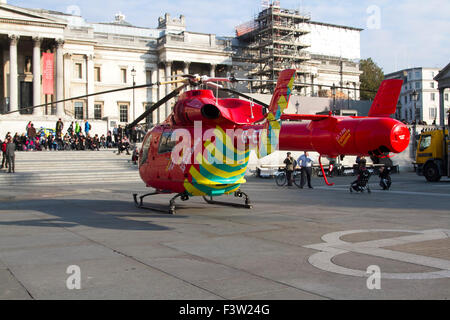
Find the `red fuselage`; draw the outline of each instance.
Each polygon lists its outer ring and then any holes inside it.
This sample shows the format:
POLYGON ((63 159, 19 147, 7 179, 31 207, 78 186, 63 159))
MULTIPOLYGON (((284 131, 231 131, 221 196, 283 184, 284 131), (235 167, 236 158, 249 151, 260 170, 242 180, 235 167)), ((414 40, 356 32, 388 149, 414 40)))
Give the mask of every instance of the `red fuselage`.
MULTIPOLYGON (((241 99, 216 99, 211 90, 193 90, 182 94, 174 107, 173 112, 163 124, 155 127, 147 133, 141 150, 139 172, 146 185, 161 191, 182 193, 187 192, 191 195, 219 195, 233 192, 243 183, 251 146, 258 145, 264 117, 262 106, 241 99), (181 129, 190 135, 189 150, 181 152, 184 159, 189 159, 188 163, 175 163, 172 156, 175 145, 181 141, 170 138, 175 129, 181 129), (215 163, 211 164, 202 162, 209 154, 208 145, 219 140, 227 146, 218 152, 212 152, 216 158, 227 150, 231 150, 232 156, 223 158, 234 158, 234 162, 215 163), (209 136, 205 138, 205 132, 213 129, 226 134, 213 137, 209 136), (200 133, 197 124, 201 123, 200 133), (232 141, 231 145, 226 143, 227 140, 232 141)), ((279 150, 302 151, 315 151, 324 156, 335 157, 341 155, 375 155, 389 152, 400 153, 409 145, 409 130, 404 124, 394 119, 383 117, 345 117, 329 116, 308 122, 290 121, 283 121, 279 137, 279 150)))

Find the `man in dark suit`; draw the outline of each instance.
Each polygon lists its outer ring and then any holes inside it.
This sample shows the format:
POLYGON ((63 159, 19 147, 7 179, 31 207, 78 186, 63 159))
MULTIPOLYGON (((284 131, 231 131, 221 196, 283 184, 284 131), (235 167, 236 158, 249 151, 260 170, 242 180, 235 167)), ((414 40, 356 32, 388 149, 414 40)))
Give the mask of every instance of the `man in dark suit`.
POLYGON ((287 156, 285 160, 284 159, 284 163, 286 166, 286 176, 288 184, 288 186, 292 186, 293 179, 292 178, 293 172, 295 168, 295 161, 290 152, 287 152, 287 156))
POLYGON ((15 173, 15 154, 16 146, 11 137, 10 138, 9 136, 8 141, 6 148, 6 153, 8 168, 8 173, 15 173))

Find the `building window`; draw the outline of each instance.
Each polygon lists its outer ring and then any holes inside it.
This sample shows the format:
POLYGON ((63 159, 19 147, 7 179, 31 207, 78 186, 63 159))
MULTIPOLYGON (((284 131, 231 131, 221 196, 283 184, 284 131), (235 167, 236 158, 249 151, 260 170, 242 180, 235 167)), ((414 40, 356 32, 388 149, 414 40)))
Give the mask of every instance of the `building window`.
POLYGON ((431 82, 430 85, 431 89, 432 88, 436 87, 434 86, 434 82, 431 82))
POLYGON ((102 105, 101 103, 98 103, 94 104, 94 119, 99 120, 103 119, 102 118, 102 105))
POLYGON ((119 118, 120 122, 128 123, 128 105, 124 104, 121 104, 119 107, 119 118))
POLYGON ((75 63, 75 76, 77 79, 81 79, 83 78, 82 69, 82 63, 75 63))
POLYGON ((121 68, 121 79, 122 83, 127 83, 127 69, 125 68, 121 68))
POLYGON ((84 103, 82 102, 75 102, 74 105, 74 115, 76 119, 83 119, 84 111, 84 103))
POLYGON ((431 101, 435 101, 435 93, 431 93, 431 101))
POLYGON ((431 119, 435 119, 437 116, 437 108, 433 107, 429 108, 429 118, 431 119))
POLYGON ((421 83, 420 82, 416 82, 415 84, 415 88, 418 89, 420 89, 421 85, 421 83))
POLYGON ((101 71, 100 67, 94 67, 94 81, 97 82, 101 82, 101 71))
POLYGON ((415 72, 415 77, 416 79, 420 79, 420 72, 415 72))
POLYGON ((449 96, 448 93, 445 93, 444 96, 444 100, 447 101, 449 100, 449 96))

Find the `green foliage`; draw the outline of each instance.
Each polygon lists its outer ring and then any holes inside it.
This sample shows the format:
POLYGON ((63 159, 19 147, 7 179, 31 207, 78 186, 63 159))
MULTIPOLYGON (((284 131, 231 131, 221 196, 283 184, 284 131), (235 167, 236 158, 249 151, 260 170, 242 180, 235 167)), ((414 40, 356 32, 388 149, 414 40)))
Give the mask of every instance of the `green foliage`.
POLYGON ((360 94, 361 100, 373 100, 379 87, 381 83, 384 79, 384 74, 382 69, 370 58, 366 59, 360 60, 360 69, 363 73, 360 76, 360 87, 361 91, 360 94))

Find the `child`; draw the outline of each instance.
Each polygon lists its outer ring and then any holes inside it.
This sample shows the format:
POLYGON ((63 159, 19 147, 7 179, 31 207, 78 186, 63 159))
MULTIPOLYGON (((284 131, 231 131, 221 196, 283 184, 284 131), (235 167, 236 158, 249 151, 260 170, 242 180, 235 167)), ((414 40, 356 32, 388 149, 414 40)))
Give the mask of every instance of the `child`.
POLYGON ((369 193, 371 189, 367 186, 370 175, 370 174, 366 167, 366 162, 365 158, 363 158, 359 161, 358 174, 357 179, 351 183, 350 189, 351 193, 354 190, 358 192, 361 192, 365 190, 363 189, 367 189, 369 193))
POLYGON ((380 169, 379 175, 380 179, 380 185, 383 189, 384 190, 389 190, 390 187, 392 182, 391 180, 390 173, 391 170, 390 167, 385 168, 387 167, 382 166, 380 169))

